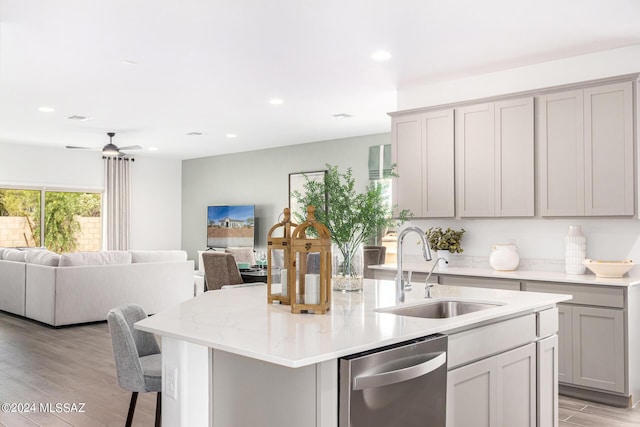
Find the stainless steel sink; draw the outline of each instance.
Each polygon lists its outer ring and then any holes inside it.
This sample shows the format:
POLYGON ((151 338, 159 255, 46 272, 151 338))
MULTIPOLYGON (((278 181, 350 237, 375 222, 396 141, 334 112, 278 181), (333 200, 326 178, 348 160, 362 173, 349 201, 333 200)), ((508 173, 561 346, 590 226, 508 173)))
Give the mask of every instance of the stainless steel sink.
POLYGON ((492 308, 499 306, 500 304, 477 302, 446 300, 441 300, 412 306, 379 309, 375 311, 385 313, 389 313, 397 315, 415 317, 437 319, 448 318, 492 308))

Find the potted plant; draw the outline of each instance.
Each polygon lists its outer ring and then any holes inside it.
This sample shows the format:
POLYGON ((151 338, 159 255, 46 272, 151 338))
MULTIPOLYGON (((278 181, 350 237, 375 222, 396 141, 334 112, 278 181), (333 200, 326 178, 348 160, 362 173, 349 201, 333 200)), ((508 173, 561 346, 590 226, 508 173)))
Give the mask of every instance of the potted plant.
POLYGON ((459 230, 455 230, 448 228, 444 232, 441 227, 430 227, 425 233, 431 250, 437 252, 437 257, 442 258, 448 262, 439 264, 439 268, 445 268, 449 261, 449 255, 452 253, 462 253, 463 251, 460 242, 465 231, 464 229, 459 230))
MULTIPOLYGON (((365 241, 377 235, 379 230, 387 227, 394 226, 410 217, 411 213, 407 210, 400 211, 397 220, 393 220, 393 207, 389 204, 380 184, 373 183, 366 187, 365 192, 357 192, 351 168, 347 168, 346 172, 340 172, 337 167, 326 163, 327 171, 324 182, 320 182, 307 179, 304 185, 305 194, 295 191, 294 195, 298 200, 301 208, 311 205, 316 207, 315 215, 317 220, 325 225, 330 230, 333 246, 332 251, 333 285, 334 289, 344 291, 356 291, 362 289, 363 273, 363 265, 362 246, 365 241), (324 210, 326 199, 328 204, 324 210)), ((300 223, 305 219, 298 216, 294 219, 300 223)))

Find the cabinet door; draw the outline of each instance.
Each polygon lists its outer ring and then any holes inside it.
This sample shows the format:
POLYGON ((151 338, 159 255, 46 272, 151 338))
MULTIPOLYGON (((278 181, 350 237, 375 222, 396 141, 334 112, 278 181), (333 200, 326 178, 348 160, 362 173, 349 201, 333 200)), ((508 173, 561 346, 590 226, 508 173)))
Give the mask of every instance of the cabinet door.
POLYGON ((461 217, 491 217, 495 215, 495 169, 494 104, 482 104, 456 109, 456 146, 459 198, 459 213, 461 217))
POLYGON ((534 342, 510 351, 449 371, 447 382, 447 427, 473 427, 494 426, 509 427, 516 426, 536 426, 536 346, 534 342))
POLYGON ((573 353, 572 336, 573 338, 572 317, 572 307, 567 305, 558 304, 558 362, 558 381, 566 383, 573 384, 573 372, 572 367, 573 353))
POLYGON ((454 116, 453 109, 440 111, 426 113, 421 116, 423 145, 423 178, 422 217, 455 217, 454 188, 454 116))
POLYGON ((495 162, 496 166, 495 175, 495 216, 534 216, 534 123, 533 98, 520 99, 500 102, 495 103, 495 162))
POLYGON ((558 409, 558 337, 554 335, 539 341, 537 344, 537 380, 538 388, 537 401, 537 425, 540 427, 557 427, 559 414, 558 409))
POLYGON ((625 348, 623 310, 573 306, 572 310, 573 342, 573 383, 579 385, 617 392, 625 392, 624 359, 625 348))
POLYGON ((497 426, 504 427, 518 426, 523 427, 536 427, 536 387, 536 374, 537 370, 536 357, 536 344, 532 343, 527 345, 496 356, 497 371, 496 375, 497 385, 496 404, 497 426))
POLYGON ((400 209, 408 209, 417 217, 422 217, 422 161, 423 155, 421 137, 421 122, 419 114, 404 116, 392 118, 392 151, 393 161, 397 166, 398 177, 393 179, 393 193, 394 203, 400 209))
POLYGON ((584 216, 584 178, 583 95, 582 90, 568 92, 546 95, 539 98, 538 112, 539 164, 539 182, 540 215, 545 216, 584 216))
POLYGON ((585 118, 585 214, 595 216, 618 215, 634 215, 634 190, 633 121, 632 82, 622 83, 584 89, 585 118))
POLYGON ((449 371, 447 382, 447 427, 486 427, 495 426, 497 421, 496 404, 496 358, 492 357, 449 371))

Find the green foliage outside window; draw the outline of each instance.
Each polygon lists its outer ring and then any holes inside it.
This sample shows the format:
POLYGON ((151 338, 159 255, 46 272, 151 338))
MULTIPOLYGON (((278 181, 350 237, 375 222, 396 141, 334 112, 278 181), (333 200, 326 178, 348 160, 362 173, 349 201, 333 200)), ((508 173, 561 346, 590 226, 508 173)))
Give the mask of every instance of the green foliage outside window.
POLYGON ((76 216, 91 217, 99 217, 101 210, 101 195, 97 193, 63 192, 56 192, 33 190, 0 189, 0 216, 26 217, 37 245, 39 245, 42 228, 40 223, 41 211, 41 205, 40 200, 41 194, 45 193, 44 244, 49 250, 57 252, 73 252, 76 248, 75 234, 81 229, 76 216))

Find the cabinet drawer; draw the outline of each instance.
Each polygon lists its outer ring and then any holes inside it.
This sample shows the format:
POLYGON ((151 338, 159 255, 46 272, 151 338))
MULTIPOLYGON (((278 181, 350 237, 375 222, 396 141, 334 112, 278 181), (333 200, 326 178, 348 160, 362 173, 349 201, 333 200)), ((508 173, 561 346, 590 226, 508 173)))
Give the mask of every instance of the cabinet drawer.
POLYGON ((565 302, 567 304, 577 304, 620 308, 624 308, 624 290, 619 288, 601 286, 583 285, 576 285, 552 282, 523 282, 524 291, 564 294, 569 294, 573 296, 573 299, 565 302))
POLYGON ((440 284, 455 286, 461 286, 500 289, 520 291, 520 282, 518 281, 502 279, 460 276, 452 276, 444 275, 440 277, 440 284))
POLYGON ((533 342, 536 338, 536 314, 527 315, 455 334, 449 335, 448 365, 449 369, 495 354, 533 342))

